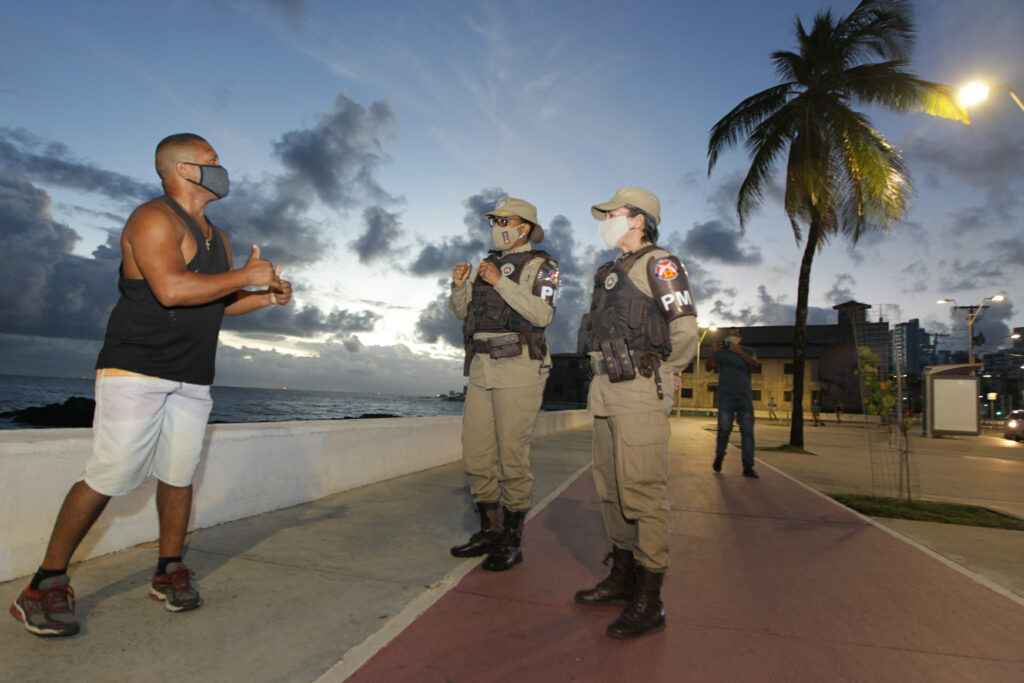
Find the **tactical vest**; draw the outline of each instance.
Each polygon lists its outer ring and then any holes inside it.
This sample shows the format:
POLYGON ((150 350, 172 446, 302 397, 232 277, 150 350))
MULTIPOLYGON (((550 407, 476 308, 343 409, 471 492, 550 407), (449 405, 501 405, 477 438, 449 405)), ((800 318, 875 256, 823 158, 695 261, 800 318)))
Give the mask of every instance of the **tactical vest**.
MULTIPOLYGON (((527 346, 527 351, 531 360, 542 360, 546 357, 548 349, 543 327, 535 326, 514 310, 489 283, 478 277, 473 283, 470 306, 463 323, 464 342, 466 353, 463 374, 468 376, 473 357, 477 352, 490 353, 492 357, 521 356, 523 343, 527 346), (487 342, 474 342, 473 335, 477 332, 504 332, 517 335, 519 339, 502 340, 504 350, 489 349, 487 342)), ((558 265, 548 253, 538 250, 509 253, 503 256, 498 252, 490 252, 485 260, 494 264, 503 275, 518 285, 525 266, 535 257, 542 257, 546 263, 542 268, 549 266, 553 269, 558 265)))
MULTIPOLYGON (((463 324, 463 332, 465 343, 470 343, 475 332, 508 332, 543 335, 545 328, 534 325, 520 315, 495 291, 493 287, 478 276, 473 284, 470 307, 463 324)), ((485 260, 494 264, 503 275, 518 284, 524 268, 534 258, 539 256, 553 264, 555 259, 544 251, 536 250, 510 253, 503 256, 496 252, 491 252, 485 260)))
POLYGON ((628 274, 638 259, 658 247, 650 245, 635 252, 620 262, 610 262, 599 268, 595 277, 591 311, 583 317, 579 333, 578 352, 583 355, 590 351, 600 351, 600 341, 624 337, 629 350, 657 353, 664 360, 672 352, 669 326, 655 299, 645 294, 632 283, 628 274))

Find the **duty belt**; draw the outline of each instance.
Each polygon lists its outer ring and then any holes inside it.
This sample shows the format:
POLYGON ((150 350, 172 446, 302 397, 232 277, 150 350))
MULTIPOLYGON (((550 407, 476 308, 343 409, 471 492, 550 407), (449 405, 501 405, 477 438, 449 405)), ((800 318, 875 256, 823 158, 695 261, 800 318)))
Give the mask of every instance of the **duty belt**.
POLYGON ((480 339, 472 341, 474 352, 482 354, 486 354, 492 358, 499 358, 523 355, 523 340, 520 335, 515 333, 484 339, 480 339))
MULTIPOLYGON (((641 354, 631 349, 628 353, 634 368, 639 369, 642 376, 649 377, 653 375, 657 389, 657 393, 659 400, 664 398, 661 375, 658 371, 659 359, 655 354, 643 354, 649 361, 653 356, 655 360, 654 366, 649 363, 641 362, 641 354)), ((594 358, 592 355, 589 359, 592 372, 594 376, 605 374, 609 374, 605 360, 603 357, 594 358)), ((612 382, 622 381, 623 377, 618 379, 610 378, 612 382)), ((632 378, 632 375, 628 375, 627 378, 632 378)))
MULTIPOLYGON (((601 357, 597 357, 589 356, 590 365, 593 375, 607 374, 607 368, 604 359, 601 357)), ((638 367, 638 360, 637 351, 629 351, 629 355, 633 363, 634 367, 638 367)))

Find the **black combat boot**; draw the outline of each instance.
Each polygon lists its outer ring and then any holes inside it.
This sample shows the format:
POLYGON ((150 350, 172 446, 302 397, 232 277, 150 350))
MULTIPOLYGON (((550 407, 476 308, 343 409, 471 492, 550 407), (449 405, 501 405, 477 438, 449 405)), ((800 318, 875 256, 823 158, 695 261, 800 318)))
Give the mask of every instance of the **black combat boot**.
POLYGON ((523 556, 520 549, 525 519, 526 511, 513 512, 503 507, 504 521, 504 530, 499 541, 494 546, 482 564, 483 570, 494 571, 504 571, 523 561, 523 556))
POLYGON ((606 631, 607 635, 620 639, 630 639, 661 631, 665 626, 665 615, 660 595, 664 574, 651 571, 637 563, 637 588, 634 598, 619 617, 609 625, 606 631))
POLYGON ((609 557, 612 561, 612 567, 609 575, 592 588, 578 591, 575 595, 575 602, 585 605, 607 605, 611 604, 625 606, 632 602, 636 589, 636 582, 635 561, 632 551, 613 546, 612 552, 607 555, 603 563, 607 565, 609 557))
POLYGON ((480 530, 472 535, 467 542, 461 545, 455 546, 450 549, 451 554, 456 557, 474 557, 490 553, 502 536, 503 528, 501 513, 497 502, 489 503, 483 503, 477 502, 476 507, 480 517, 480 530))

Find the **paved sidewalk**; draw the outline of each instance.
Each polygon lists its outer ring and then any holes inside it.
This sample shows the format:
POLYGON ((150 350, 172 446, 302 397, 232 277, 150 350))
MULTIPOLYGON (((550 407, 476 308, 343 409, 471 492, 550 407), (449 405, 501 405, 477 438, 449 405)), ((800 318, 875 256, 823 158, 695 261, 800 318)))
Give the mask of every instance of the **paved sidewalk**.
MULTIPOLYGON (((139 547, 72 567, 84 634, 69 639, 45 640, 31 636, 11 617, 0 622, 0 680, 32 681, 58 679, 130 681, 151 677, 205 681, 385 680, 389 681, 818 680, 1024 681, 1024 606, 764 465, 758 482, 739 477, 739 453, 731 453, 721 476, 710 471, 714 435, 698 420, 675 420, 672 447, 673 566, 664 588, 669 624, 665 632, 626 644, 602 635, 616 608, 575 606, 572 592, 601 578, 605 543, 599 509, 588 470, 590 431, 575 431, 540 439, 533 450, 537 500, 559 493, 527 523, 523 564, 504 574, 482 572, 474 560, 458 561, 446 552, 474 528, 465 485, 458 465, 442 467, 194 533, 185 561, 198 572, 206 604, 194 613, 170 614, 145 596, 156 551, 139 547)), ((0 585, 0 599, 10 602, 24 586, 24 579, 0 585)))
MULTIPOLYGON (((917 429, 910 442, 911 463, 917 474, 913 491, 916 498, 981 506, 1024 519, 1024 445, 992 435, 923 438, 917 429)), ((867 438, 864 427, 855 421, 858 416, 848 416, 842 425, 829 423, 824 427, 805 427, 805 448, 815 455, 784 453, 760 450, 788 442, 789 426, 760 419, 756 422, 757 457, 817 490, 830 493, 886 495, 873 487, 870 459, 867 454, 867 438)), ((874 519, 878 522, 1024 598, 1024 531, 1017 531, 879 518, 874 519)), ((714 423, 705 419, 700 421, 705 429, 713 427, 714 423)))

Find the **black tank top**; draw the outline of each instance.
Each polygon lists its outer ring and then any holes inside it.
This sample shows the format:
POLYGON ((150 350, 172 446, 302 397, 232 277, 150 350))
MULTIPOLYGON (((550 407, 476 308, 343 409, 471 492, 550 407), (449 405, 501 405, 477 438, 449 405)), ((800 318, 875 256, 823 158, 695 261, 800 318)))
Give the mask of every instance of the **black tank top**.
MULTIPOLYGON (((222 298, 202 305, 166 307, 159 302, 144 279, 124 278, 122 261, 118 284, 121 295, 110 316, 104 343, 96 364, 97 368, 116 368, 170 380, 208 385, 213 383, 216 347, 226 299, 222 298)), ((196 255, 186 266, 189 271, 205 274, 225 273, 229 268, 228 256, 219 232, 210 223, 211 241, 207 250, 206 240, 198 224, 174 199, 163 195, 162 200, 184 220, 197 245, 196 255)))

